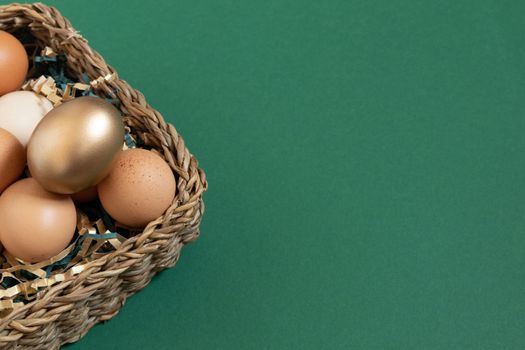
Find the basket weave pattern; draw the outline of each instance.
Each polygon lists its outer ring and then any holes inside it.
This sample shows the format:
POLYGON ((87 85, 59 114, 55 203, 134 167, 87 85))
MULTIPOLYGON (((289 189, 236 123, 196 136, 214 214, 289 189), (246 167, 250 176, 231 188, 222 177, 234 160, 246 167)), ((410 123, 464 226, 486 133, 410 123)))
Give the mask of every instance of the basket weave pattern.
MULTIPOLYGON (((173 126, 166 123, 161 115, 148 105, 143 95, 119 78, 110 82, 102 81, 95 90, 99 96, 120 99, 125 124, 137 131, 142 139, 161 154, 176 174, 177 184, 177 194, 172 205, 162 217, 149 224, 142 233, 124 241, 119 249, 87 264, 83 272, 40 292, 37 298, 0 320, 0 349, 57 349, 63 344, 78 341, 94 324, 113 318, 125 302, 127 297, 144 288, 156 273, 175 264, 184 245, 196 239, 199 234, 199 225, 204 209, 202 195, 207 187, 205 174, 198 166, 196 159, 189 153, 182 138, 173 126)), ((56 9, 40 4, 13 4, 0 7, 0 30, 15 32, 19 30, 29 30, 34 38, 34 43, 39 49, 49 45, 55 52, 66 54, 68 61, 68 75, 79 80, 85 72, 91 81, 115 73, 98 53, 90 48, 87 42, 56 9)))

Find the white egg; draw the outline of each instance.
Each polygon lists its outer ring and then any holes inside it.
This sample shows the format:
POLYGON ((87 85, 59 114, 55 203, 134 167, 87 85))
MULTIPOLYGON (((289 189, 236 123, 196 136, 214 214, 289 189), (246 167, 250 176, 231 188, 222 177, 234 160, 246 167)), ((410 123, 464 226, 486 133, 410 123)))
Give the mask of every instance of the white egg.
POLYGON ((28 144, 30 138, 34 130, 40 121, 53 107, 52 103, 48 99, 33 92, 27 91, 15 91, 0 97, 0 127, 8 131, 16 137, 24 147, 28 144))

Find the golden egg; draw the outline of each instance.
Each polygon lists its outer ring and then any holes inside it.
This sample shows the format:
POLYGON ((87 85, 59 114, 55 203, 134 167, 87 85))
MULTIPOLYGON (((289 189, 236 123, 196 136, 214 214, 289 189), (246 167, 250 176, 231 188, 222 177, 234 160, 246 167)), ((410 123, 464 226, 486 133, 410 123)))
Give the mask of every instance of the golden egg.
POLYGON ((80 97, 63 104, 49 112, 37 126, 29 142, 27 155, 29 169, 33 177, 48 191, 64 194, 71 194, 83 191, 97 184, 107 175, 116 156, 122 148, 125 132, 120 113, 117 109, 103 99, 95 97, 80 97))

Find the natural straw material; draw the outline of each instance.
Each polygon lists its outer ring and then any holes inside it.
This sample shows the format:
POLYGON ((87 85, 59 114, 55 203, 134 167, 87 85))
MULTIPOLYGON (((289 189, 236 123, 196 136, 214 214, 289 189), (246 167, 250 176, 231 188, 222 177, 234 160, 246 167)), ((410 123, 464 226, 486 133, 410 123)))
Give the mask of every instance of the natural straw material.
POLYGON ((56 9, 40 4, 13 4, 0 7, 0 30, 11 32, 18 36, 23 35, 30 42, 24 42, 29 51, 36 51, 48 46, 56 52, 66 54, 68 61, 68 75, 80 81, 85 73, 91 81, 100 79, 94 90, 99 96, 119 100, 125 124, 136 130, 145 143, 158 151, 174 171, 177 181, 177 194, 173 204, 162 217, 149 224, 142 233, 128 239, 115 251, 86 264, 82 272, 40 292, 35 300, 15 310, 0 320, 0 349, 57 349, 63 344, 77 341, 96 323, 110 319, 116 315, 125 302, 126 298, 145 287, 156 273, 175 264, 184 245, 196 239, 199 234, 199 224, 204 210, 202 195, 207 187, 205 174, 198 166, 196 159, 190 154, 181 137, 173 126, 165 122, 162 116, 148 105, 143 95, 120 79, 103 79, 117 74, 97 52, 90 48, 87 42, 56 9))

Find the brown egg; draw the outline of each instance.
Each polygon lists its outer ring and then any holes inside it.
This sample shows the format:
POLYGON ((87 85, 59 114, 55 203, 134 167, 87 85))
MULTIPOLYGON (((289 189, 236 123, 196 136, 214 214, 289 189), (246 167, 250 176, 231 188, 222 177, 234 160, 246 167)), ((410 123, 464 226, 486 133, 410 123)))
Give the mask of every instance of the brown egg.
POLYGON ((24 170, 26 162, 26 154, 25 149, 15 136, 4 129, 0 129, 0 193, 2 193, 5 189, 19 178, 24 170))
POLYGON ((6 189, 0 197, 0 240, 6 250, 16 257, 28 262, 39 262, 47 259, 59 253, 68 246, 74 234, 76 225, 76 210, 73 202, 69 196, 51 193, 45 190, 32 178, 26 178, 15 183, 6 189))
POLYGON ((75 203, 87 203, 96 200, 98 197, 97 188, 98 187, 94 186, 77 193, 71 195, 72 198, 75 203))
POLYGON ((176 192, 176 183, 174 175, 168 164, 158 155, 150 151, 142 149, 132 149, 120 152, 109 175, 98 186, 98 192, 101 203, 107 212, 120 223, 130 227, 142 227, 161 216, 172 203, 176 192))
POLYGON ((19 89, 25 80, 28 70, 29 63, 27 54, 21 42, 12 35, 4 31, 0 31, 0 96, 19 89))

